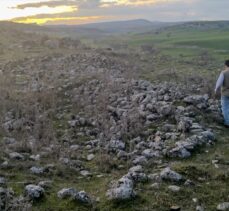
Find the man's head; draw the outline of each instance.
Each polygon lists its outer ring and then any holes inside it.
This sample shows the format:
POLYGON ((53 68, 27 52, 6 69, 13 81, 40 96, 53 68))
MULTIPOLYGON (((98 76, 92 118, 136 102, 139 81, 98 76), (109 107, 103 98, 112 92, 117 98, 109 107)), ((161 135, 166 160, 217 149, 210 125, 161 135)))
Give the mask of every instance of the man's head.
POLYGON ((228 69, 229 67, 229 60, 226 60, 225 63, 225 65, 228 69))

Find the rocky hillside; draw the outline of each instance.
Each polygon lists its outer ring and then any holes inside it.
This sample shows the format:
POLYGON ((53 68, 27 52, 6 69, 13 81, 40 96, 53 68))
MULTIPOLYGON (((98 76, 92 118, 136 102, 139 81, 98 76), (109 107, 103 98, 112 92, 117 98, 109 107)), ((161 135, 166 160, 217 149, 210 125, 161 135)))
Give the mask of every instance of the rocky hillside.
POLYGON ((206 152, 216 149, 217 145, 225 141, 221 136, 226 131, 220 126, 221 118, 219 101, 211 99, 207 94, 195 94, 202 91, 202 84, 181 84, 169 82, 151 83, 137 77, 138 70, 132 61, 126 56, 118 54, 109 50, 99 50, 88 48, 83 48, 74 53, 64 54, 58 53, 47 56, 32 57, 12 62, 2 65, 0 81, 1 102, 0 117, 1 121, 0 156, 0 210, 184 210, 228 210, 228 185, 227 152, 216 157, 206 157, 206 152), (210 164, 202 164, 206 159, 211 159, 210 164), (215 187, 222 188, 218 194, 215 187))

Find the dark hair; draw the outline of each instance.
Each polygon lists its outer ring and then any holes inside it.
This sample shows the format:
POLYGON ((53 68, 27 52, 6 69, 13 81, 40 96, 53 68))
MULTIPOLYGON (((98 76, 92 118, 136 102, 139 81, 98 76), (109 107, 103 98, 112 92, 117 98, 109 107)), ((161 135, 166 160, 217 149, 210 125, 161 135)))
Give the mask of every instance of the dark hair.
POLYGON ((225 63, 226 66, 229 67, 229 60, 226 60, 225 63))

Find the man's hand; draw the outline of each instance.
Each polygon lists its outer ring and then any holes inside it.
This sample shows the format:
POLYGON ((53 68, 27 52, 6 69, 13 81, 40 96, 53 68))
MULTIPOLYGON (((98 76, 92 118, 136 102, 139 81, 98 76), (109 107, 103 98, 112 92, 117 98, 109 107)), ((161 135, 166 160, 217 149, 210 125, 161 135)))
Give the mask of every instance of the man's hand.
POLYGON ((215 100, 219 99, 220 95, 218 90, 215 90, 214 92, 213 99, 215 100))

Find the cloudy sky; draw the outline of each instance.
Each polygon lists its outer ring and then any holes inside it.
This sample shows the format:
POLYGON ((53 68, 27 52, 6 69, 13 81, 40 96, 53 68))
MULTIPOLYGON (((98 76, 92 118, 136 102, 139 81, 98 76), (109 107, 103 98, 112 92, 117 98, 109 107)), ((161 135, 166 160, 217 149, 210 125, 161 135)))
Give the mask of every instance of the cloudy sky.
POLYGON ((135 19, 147 19, 153 21, 179 21, 202 20, 229 20, 229 0, 0 0, 1 6, 0 20, 11 20, 16 22, 44 24, 78 24, 94 22, 135 19))

